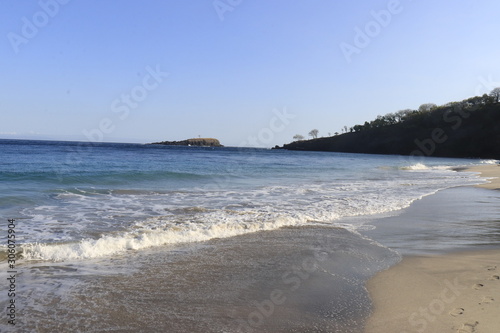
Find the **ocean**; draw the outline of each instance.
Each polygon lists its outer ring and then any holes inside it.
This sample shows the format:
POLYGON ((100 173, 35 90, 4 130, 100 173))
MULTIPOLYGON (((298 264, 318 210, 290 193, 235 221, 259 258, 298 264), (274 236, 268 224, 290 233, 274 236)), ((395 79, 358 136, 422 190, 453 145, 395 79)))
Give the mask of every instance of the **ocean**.
MULTIPOLYGON (((294 151, 231 147, 211 148, 134 144, 12 140, 0 140, 0 214, 4 221, 0 249, 0 278, 4 281, 15 274, 15 296, 10 296, 8 284, 0 292, 0 306, 7 311, 0 320, 0 332, 91 332, 95 331, 132 332, 145 331, 202 332, 358 332, 371 309, 363 282, 378 271, 397 263, 403 254, 476 246, 481 233, 488 234, 487 228, 462 224, 464 238, 446 237, 453 228, 444 222, 432 226, 444 230, 440 246, 431 246, 414 235, 431 227, 423 222, 416 228, 409 219, 396 220, 414 207, 415 202, 485 181, 474 173, 453 171, 458 167, 495 163, 497 161, 294 151), (9 304, 15 299, 15 325, 9 322, 9 304), (15 245, 8 245, 9 229, 15 229, 15 245), (9 251, 15 249, 15 264, 9 268, 9 251), (15 220, 9 228, 8 219, 15 220)), ((495 221, 498 212, 483 210, 482 220, 495 221)), ((473 194, 495 203, 484 190, 473 194)), ((471 217, 477 207, 468 207, 471 217)))

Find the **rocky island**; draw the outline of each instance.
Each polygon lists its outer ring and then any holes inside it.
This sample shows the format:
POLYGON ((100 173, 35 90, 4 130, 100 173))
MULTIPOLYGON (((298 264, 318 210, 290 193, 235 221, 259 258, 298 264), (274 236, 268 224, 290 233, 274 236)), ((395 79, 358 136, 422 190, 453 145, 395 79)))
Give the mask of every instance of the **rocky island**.
POLYGON ((165 145, 186 146, 210 147, 223 147, 218 139, 210 138, 191 138, 193 139, 189 139, 180 141, 169 141, 155 142, 151 144, 154 144, 165 145))

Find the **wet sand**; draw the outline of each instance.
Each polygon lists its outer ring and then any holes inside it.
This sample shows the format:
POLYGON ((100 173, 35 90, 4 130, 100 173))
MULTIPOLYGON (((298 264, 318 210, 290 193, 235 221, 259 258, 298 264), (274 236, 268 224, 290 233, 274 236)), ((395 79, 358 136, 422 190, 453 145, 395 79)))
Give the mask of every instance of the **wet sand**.
POLYGON ((493 191, 473 186, 466 186, 448 189, 425 197, 412 203, 411 206, 396 215, 373 220, 368 219, 367 223, 376 226, 371 230, 360 231, 365 235, 398 252, 404 256, 413 255, 433 255, 449 253, 455 251, 475 251, 499 248, 500 241, 500 191, 493 191))
POLYGON ((438 332, 450 332, 467 333, 472 332, 495 333, 500 331, 500 250, 459 253, 440 256, 418 257, 408 257, 394 267, 376 275, 367 285, 374 303, 374 313, 367 322, 365 333, 438 332))
POLYGON ((481 173, 481 176, 490 178, 489 183, 478 185, 476 186, 489 189, 500 190, 500 164, 492 165, 478 166, 465 169, 464 171, 478 172, 481 173))
POLYGON ((365 283, 373 274, 400 261, 400 256, 392 251, 345 229, 328 227, 309 227, 304 228, 290 228, 256 233, 175 248, 161 248, 143 251, 128 259, 141 269, 136 272, 97 278, 87 277, 84 287, 72 289, 70 294, 53 305, 51 314, 32 313, 24 318, 30 321, 22 324, 25 329, 40 332, 71 331, 97 332, 101 331, 128 332, 327 332, 360 333, 372 308, 365 283))
MULTIPOLYGON (((500 260, 500 250, 496 250, 462 252, 436 256, 409 256, 404 258, 401 263, 385 271, 379 273, 366 284, 373 302, 373 315, 368 319, 364 333, 438 332, 479 333, 495 333, 500 331, 500 260)), ((483 177, 500 177, 500 167, 495 164, 467 169, 463 171, 481 172, 483 177)), ((494 178, 487 184, 478 185, 478 187, 500 190, 500 178, 494 178)), ((500 246, 498 242, 493 240, 492 246, 500 246)))

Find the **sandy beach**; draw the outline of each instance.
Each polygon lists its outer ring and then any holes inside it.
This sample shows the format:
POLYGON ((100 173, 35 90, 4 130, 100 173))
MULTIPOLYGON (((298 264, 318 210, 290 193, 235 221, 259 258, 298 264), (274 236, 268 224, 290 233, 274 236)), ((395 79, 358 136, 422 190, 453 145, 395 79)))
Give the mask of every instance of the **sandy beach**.
POLYGON ((367 321, 366 332, 375 333, 408 332, 457 332, 461 333, 470 332, 484 332, 494 333, 500 330, 500 270, 500 250, 461 253, 432 257, 412 257, 406 258, 399 264, 392 268, 377 275, 369 281, 368 288, 374 302, 374 315, 367 321))
MULTIPOLYGON (((500 263, 500 250, 462 252, 435 256, 407 256, 397 265, 378 274, 366 284, 373 301, 373 315, 368 319, 365 329, 365 333, 418 332, 498 333, 500 330, 500 263)), ((481 172, 483 177, 498 177, 490 180, 490 183, 478 185, 479 188, 500 189, 500 166, 491 165, 471 168, 463 171, 481 172)))
POLYGON ((500 190, 500 165, 486 165, 484 166, 478 166, 469 168, 464 170, 465 171, 480 172, 483 177, 492 178, 488 180, 491 182, 489 183, 482 184, 476 186, 489 189, 500 190))

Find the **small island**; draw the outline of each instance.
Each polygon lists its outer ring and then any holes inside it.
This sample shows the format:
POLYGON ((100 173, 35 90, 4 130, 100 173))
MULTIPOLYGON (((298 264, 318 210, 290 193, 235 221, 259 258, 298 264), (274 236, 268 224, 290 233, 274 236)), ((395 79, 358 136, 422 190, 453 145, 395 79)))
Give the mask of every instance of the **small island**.
POLYGON ((218 139, 210 138, 193 138, 189 139, 180 141, 166 141, 150 143, 153 144, 165 145, 184 146, 188 146, 209 147, 223 147, 218 139))

